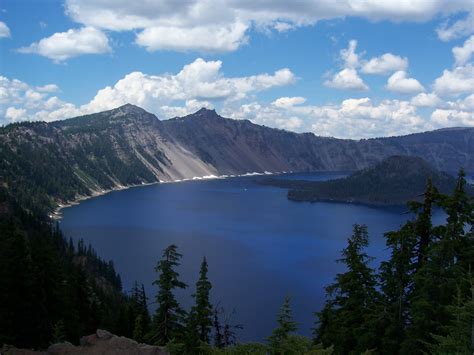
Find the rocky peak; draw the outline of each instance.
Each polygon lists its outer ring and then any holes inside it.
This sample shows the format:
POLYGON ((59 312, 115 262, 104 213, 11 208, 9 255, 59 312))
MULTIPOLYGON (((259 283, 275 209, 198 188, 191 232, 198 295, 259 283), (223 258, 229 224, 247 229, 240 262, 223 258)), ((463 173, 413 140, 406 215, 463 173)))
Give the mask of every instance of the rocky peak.
POLYGON ((188 116, 199 118, 221 118, 214 109, 208 109, 204 107, 202 107, 202 108, 193 114, 192 114, 188 116))
POLYGON ((121 106, 110 111, 115 117, 127 115, 149 115, 151 114, 142 108, 132 104, 128 103, 126 104, 121 106))

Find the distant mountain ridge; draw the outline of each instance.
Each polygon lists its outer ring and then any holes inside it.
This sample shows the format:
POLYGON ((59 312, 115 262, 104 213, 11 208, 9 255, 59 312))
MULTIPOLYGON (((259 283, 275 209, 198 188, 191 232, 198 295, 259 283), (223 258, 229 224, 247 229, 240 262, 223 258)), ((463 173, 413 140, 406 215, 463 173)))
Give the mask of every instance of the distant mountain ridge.
POLYGON ((161 121, 154 115, 136 106, 128 104, 115 109, 94 114, 53 122, 17 123, 0 128, 0 186, 6 187, 10 192, 33 205, 49 206, 53 208, 56 204, 122 187, 160 181, 172 181, 200 176, 242 174, 250 172, 315 171, 353 171, 366 168, 391 155, 421 156, 437 169, 445 171, 456 171, 462 166, 469 172, 474 172, 474 128, 461 128, 428 132, 399 137, 379 138, 358 141, 314 136, 311 132, 300 134, 253 124, 247 120, 224 119, 213 110, 202 109, 193 114, 184 117, 161 121))

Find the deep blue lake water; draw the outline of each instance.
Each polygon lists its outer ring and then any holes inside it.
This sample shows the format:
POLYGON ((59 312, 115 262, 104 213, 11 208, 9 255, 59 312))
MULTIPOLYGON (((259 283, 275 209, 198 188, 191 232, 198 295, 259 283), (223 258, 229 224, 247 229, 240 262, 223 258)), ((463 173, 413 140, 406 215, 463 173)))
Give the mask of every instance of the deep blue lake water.
MULTIPOLYGON (((66 235, 91 243, 101 257, 113 260, 127 291, 135 280, 145 284, 151 304, 157 289, 151 283, 156 277, 154 267, 166 246, 173 243, 177 245, 183 257, 179 272, 189 288, 176 294, 186 310, 190 307, 201 260, 205 254, 209 264, 209 277, 213 285, 212 300, 219 303, 229 312, 235 309, 234 321, 243 325, 244 329, 238 333, 240 341, 262 340, 271 334, 277 312, 286 294, 291 296, 293 313, 301 334, 309 335, 314 323, 313 312, 320 309, 324 302, 324 289, 343 268, 336 262, 350 235, 353 223, 364 223, 368 226, 371 243, 368 253, 377 258, 375 265, 387 256, 383 233, 397 228, 407 219, 406 208, 376 208, 359 205, 332 203, 299 203, 288 201, 284 189, 260 185, 256 181, 263 177, 243 177, 222 180, 191 181, 171 184, 160 184, 109 193, 63 210, 62 228, 66 235)), ((332 173, 283 174, 278 178, 324 180, 345 175, 332 173)), ((434 219, 442 220, 439 212, 434 219)))

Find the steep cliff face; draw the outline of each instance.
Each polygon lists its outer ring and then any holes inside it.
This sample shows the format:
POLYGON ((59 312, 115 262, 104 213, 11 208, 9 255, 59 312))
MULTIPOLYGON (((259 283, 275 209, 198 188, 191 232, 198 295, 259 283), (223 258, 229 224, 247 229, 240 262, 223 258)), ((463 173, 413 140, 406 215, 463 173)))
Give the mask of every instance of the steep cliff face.
POLYGON ((51 123, 23 123, 10 125, 0 129, 0 183, 22 199, 34 204, 54 206, 55 202, 62 202, 120 187, 162 181, 170 181, 201 176, 256 172, 356 170, 368 167, 389 156, 399 154, 421 156, 439 170, 454 171, 463 166, 468 172, 474 172, 474 128, 462 128, 436 131, 400 137, 374 139, 358 141, 319 137, 309 133, 299 134, 256 125, 246 120, 234 120, 222 118, 215 111, 203 109, 189 116, 164 121, 136 106, 125 105, 117 109, 51 123))
POLYGON ((464 128, 448 129, 397 137, 371 139, 359 141, 320 137, 310 133, 299 134, 257 125, 247 120, 233 120, 222 118, 213 110, 203 109, 189 116, 163 121, 163 125, 170 136, 201 159, 211 164, 221 173, 243 173, 251 171, 324 171, 359 170, 370 166, 390 156, 397 155, 410 155, 422 157, 438 169, 453 172, 462 167, 469 171, 474 171, 474 128, 464 128))

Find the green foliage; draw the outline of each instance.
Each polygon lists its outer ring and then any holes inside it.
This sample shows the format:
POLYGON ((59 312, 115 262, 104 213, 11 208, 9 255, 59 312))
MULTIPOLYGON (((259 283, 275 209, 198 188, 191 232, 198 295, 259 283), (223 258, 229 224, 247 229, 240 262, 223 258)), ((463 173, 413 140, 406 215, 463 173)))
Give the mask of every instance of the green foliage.
MULTIPOLYGON (((425 190, 423 203, 414 202, 409 205, 416 216, 397 230, 386 234, 386 242, 391 253, 389 259, 381 264, 377 287, 381 293, 363 292, 363 281, 358 292, 341 293, 342 285, 351 285, 350 280, 358 278, 351 274, 357 264, 359 270, 364 270, 364 261, 354 264, 354 260, 364 259, 353 245, 367 246, 365 238, 358 237, 360 244, 350 240, 342 259, 348 267, 348 272, 337 277, 336 284, 328 287, 329 299, 324 309, 318 313, 319 325, 315 332, 316 340, 326 345, 333 344, 336 354, 360 353, 368 349, 372 353, 397 354, 469 354, 473 352, 472 336, 474 316, 472 303, 473 293, 471 272, 474 262, 474 203, 468 193, 463 171, 460 171, 452 195, 440 194, 429 179, 425 190), (446 223, 433 226, 431 215, 434 208, 442 208, 447 216, 446 223), (358 300, 342 318, 340 315, 351 299, 358 300), (371 314, 370 307, 363 313, 357 303, 365 306, 372 303, 376 311, 371 314), (376 341, 362 342, 367 335, 375 336, 376 341)), ((361 274, 369 275, 367 270, 361 274)))
POLYGON ((471 297, 463 299, 461 290, 458 287, 458 292, 454 300, 454 304, 447 307, 451 317, 449 324, 443 327, 445 335, 432 335, 435 341, 435 344, 430 344, 429 349, 432 354, 440 355, 445 354, 467 355, 472 353, 472 329, 474 317, 474 285, 471 280, 471 297))
POLYGON ((207 344, 209 345, 211 329, 213 322, 212 317, 213 313, 213 309, 209 299, 209 294, 212 286, 207 277, 208 269, 208 265, 205 256, 202 261, 198 280, 196 284, 196 293, 192 295, 195 300, 195 305, 192 307, 187 320, 187 331, 186 342, 188 350, 198 347, 200 342, 207 344))
POLYGON ((296 340, 293 336, 290 340, 290 335, 297 330, 296 324, 292 319, 290 304, 290 298, 286 296, 277 318, 277 328, 274 329, 271 336, 268 338, 270 346, 271 352, 275 354, 285 354, 292 349, 294 349, 297 344, 292 340, 296 340))
POLYGON ((166 350, 172 355, 180 355, 185 354, 185 351, 186 347, 184 343, 180 342, 175 339, 171 339, 173 340, 168 341, 166 345, 166 350))
POLYGON ((107 328, 116 333, 126 335, 120 331, 119 314, 129 301, 121 291, 117 276, 112 265, 98 258, 92 248, 84 253, 79 253, 71 241, 66 241, 58 227, 40 216, 27 212, 16 203, 4 190, 0 188, 0 205, 3 211, 0 215, 0 279, 2 283, 0 298, 0 343, 8 343, 23 347, 45 347, 56 340, 66 340, 77 343, 82 335, 93 333, 98 328, 107 328))
POLYGON ((415 236, 415 224, 412 222, 408 222, 397 231, 390 232, 385 235, 387 245, 391 252, 389 260, 382 262, 380 270, 380 278, 381 288, 383 295, 382 300, 382 304, 378 306, 378 311, 382 316, 380 327, 384 330, 381 342, 381 348, 385 349, 388 354, 396 354, 401 345, 405 336, 405 327, 408 321, 408 314, 409 300, 413 285, 413 276, 415 271, 416 249, 417 242, 415 236))
POLYGON ((61 343, 65 341, 66 339, 66 332, 64 324, 65 323, 61 320, 60 320, 54 324, 52 331, 52 343, 61 343))
POLYGON ((374 271, 369 267, 369 263, 372 259, 363 250, 368 246, 368 235, 366 226, 360 225, 354 225, 352 236, 348 240, 348 245, 342 252, 343 257, 339 260, 347 267, 347 272, 337 275, 335 283, 327 287, 328 299, 322 311, 318 313, 320 325, 316 333, 316 341, 321 343, 325 346, 334 346, 336 354, 358 353, 377 346, 377 328, 375 322, 376 308, 380 297, 376 289, 377 283, 374 271))
POLYGON ((402 345, 403 351, 410 351, 415 348, 420 351, 427 351, 432 338, 431 334, 437 334, 441 335, 445 333, 444 326, 449 323, 452 316, 449 311, 449 307, 453 302, 459 288, 463 297, 467 297, 470 292, 470 284, 465 281, 473 262, 474 240, 471 234, 465 232, 472 228, 473 203, 464 190, 466 185, 463 171, 461 171, 454 191, 451 196, 442 196, 438 197, 438 203, 445 211, 447 215, 447 223, 436 227, 432 232, 433 240, 428 244, 426 260, 413 276, 413 289, 410 295, 408 325, 406 329, 406 336, 402 345))
POLYGON ((0 186, 8 186, 9 191, 23 208, 46 215, 56 208, 58 204, 73 200, 80 196, 90 196, 95 191, 114 188, 117 184, 130 185, 156 181, 156 177, 140 159, 138 154, 145 158, 156 170, 161 171, 161 166, 168 163, 164 154, 158 149, 152 154, 141 147, 137 147, 129 141, 127 135, 122 126, 139 119, 152 127, 157 119, 143 111, 144 118, 131 115, 119 120, 113 120, 109 114, 98 114, 76 119, 52 123, 24 123, 8 126, 0 130, 0 186))
POLYGON ((176 288, 184 289, 188 286, 179 280, 179 273, 174 269, 180 265, 179 261, 182 255, 177 252, 177 245, 171 245, 164 250, 162 260, 160 260, 154 270, 159 274, 159 278, 152 283, 160 288, 156 298, 156 302, 158 307, 154 316, 151 340, 158 345, 165 345, 172 340, 177 340, 183 337, 184 331, 184 318, 186 313, 179 305, 173 293, 176 288))

